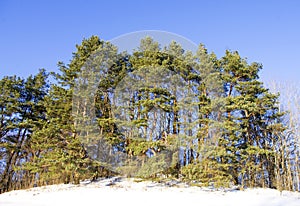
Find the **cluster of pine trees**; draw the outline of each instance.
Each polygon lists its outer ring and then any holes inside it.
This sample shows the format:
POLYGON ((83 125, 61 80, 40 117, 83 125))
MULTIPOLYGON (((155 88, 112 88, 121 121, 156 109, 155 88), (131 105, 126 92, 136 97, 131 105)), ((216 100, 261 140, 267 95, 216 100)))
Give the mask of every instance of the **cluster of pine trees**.
POLYGON ((183 50, 179 43, 173 42, 163 48, 150 37, 143 38, 139 47, 132 53, 120 52, 108 42, 104 42, 95 35, 78 45, 69 64, 58 62, 60 73, 50 73, 41 69, 38 74, 25 79, 14 76, 0 79, 0 193, 10 190, 57 183, 77 183, 84 179, 94 179, 98 177, 123 174, 130 176, 134 175, 146 178, 160 177, 170 178, 175 177, 187 181, 196 181, 201 185, 223 186, 238 185, 242 187, 264 187, 300 191, 299 134, 286 122, 286 114, 280 110, 278 99, 279 95, 271 93, 259 80, 258 74, 263 65, 256 63, 249 63, 236 52, 226 51, 224 56, 218 59, 214 53, 209 53, 204 46, 200 44, 196 54, 183 50), (88 63, 93 72, 100 72, 98 78, 92 77, 97 86, 93 91, 92 101, 94 116, 87 120, 93 122, 92 127, 84 127, 86 123, 78 113, 91 114, 85 110, 79 87, 90 86, 85 75, 88 63), (135 87, 129 83, 143 80, 151 73, 160 81, 150 81, 151 85, 134 83, 135 87), (177 82, 170 85, 169 76, 176 77, 177 82), (109 57, 110 62, 103 65, 103 58, 109 57), (116 107, 123 108, 119 111, 116 107))

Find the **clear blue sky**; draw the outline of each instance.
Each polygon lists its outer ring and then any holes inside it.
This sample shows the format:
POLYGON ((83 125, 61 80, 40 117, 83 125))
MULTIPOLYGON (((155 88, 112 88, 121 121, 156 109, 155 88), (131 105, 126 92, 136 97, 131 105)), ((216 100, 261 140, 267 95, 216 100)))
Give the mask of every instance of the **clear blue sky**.
POLYGON ((163 30, 179 34, 198 44, 203 42, 210 51, 214 51, 218 57, 222 56, 226 49, 238 50, 241 55, 248 58, 249 62, 256 61, 264 64, 264 69, 261 75, 262 79, 288 80, 300 82, 300 0, 290 0, 281 1, 273 0, 250 1, 236 0, 211 0, 179 1, 173 0, 165 1, 161 0, 141 1, 121 1, 107 0, 103 1, 81 0, 76 1, 58 0, 0 0, 0 78, 6 75, 16 75, 25 77, 37 72, 39 68, 45 68, 50 71, 57 71, 57 61, 68 63, 72 56, 72 52, 75 51, 75 44, 79 44, 83 38, 87 38, 93 35, 98 35, 101 39, 108 40, 125 33, 141 30, 163 30))

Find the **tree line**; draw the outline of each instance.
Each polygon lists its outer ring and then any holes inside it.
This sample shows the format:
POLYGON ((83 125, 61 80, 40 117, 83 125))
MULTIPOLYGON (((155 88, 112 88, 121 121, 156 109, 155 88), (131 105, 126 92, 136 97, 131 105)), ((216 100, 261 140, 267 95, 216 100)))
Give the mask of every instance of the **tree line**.
POLYGON ((226 51, 223 57, 219 58, 213 53, 209 53, 204 45, 200 44, 196 53, 186 51, 175 41, 162 48, 152 37, 145 37, 132 53, 118 51, 117 47, 108 42, 103 41, 96 36, 92 36, 78 45, 69 64, 58 62, 59 72, 55 73, 41 69, 38 74, 32 75, 25 79, 15 76, 5 77, 0 80, 0 184, 1 192, 17 189, 59 183, 78 183, 82 180, 117 175, 136 176, 146 178, 179 178, 185 181, 191 181, 200 185, 209 185, 217 187, 237 185, 241 187, 265 187, 296 191, 300 190, 299 175, 299 115, 288 118, 292 114, 280 106, 279 95, 272 92, 259 80, 259 72, 262 68, 261 64, 255 62, 250 64, 235 51, 226 51))

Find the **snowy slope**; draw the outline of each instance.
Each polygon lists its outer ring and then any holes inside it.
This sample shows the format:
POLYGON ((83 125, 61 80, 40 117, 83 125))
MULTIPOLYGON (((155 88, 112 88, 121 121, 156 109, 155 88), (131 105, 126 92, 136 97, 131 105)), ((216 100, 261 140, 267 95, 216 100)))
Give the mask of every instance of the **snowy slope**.
POLYGON ((213 205, 232 206, 239 205, 246 206, 250 205, 261 206, 279 206, 283 205, 292 206, 300 206, 300 193, 283 191, 281 194, 278 190, 266 189, 248 189, 244 191, 233 190, 221 191, 215 191, 208 188, 190 187, 182 183, 170 182, 166 184, 151 182, 137 182, 133 179, 113 178, 101 180, 97 182, 83 182, 79 185, 65 184, 67 185, 56 185, 9 192, 0 195, 0 206, 57 206, 61 205, 65 206, 69 205, 73 206, 102 205, 128 205, 133 206, 137 205, 141 206, 150 205, 154 206, 159 205, 204 205, 208 206, 213 205))

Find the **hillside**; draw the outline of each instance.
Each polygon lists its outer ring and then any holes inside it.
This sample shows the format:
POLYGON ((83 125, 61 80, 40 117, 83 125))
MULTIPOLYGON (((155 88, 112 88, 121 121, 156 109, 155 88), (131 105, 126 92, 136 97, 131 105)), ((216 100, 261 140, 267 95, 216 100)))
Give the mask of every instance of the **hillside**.
POLYGON ((122 178, 112 178, 108 179, 102 179, 96 182, 91 182, 87 181, 83 182, 79 185, 65 184, 40 187, 24 190, 14 191, 8 192, 0 195, 0 206, 49 206, 70 205, 74 206, 89 205, 104 205, 108 204, 113 205, 178 205, 186 204, 187 205, 226 205, 230 206, 239 205, 250 205, 279 206, 283 205, 296 206, 300 205, 300 193, 283 191, 281 194, 278 190, 257 188, 258 189, 247 189, 243 191, 234 189, 214 190, 213 188, 195 187, 175 181, 171 181, 163 183, 152 182, 150 181, 141 182, 136 179, 122 178))

